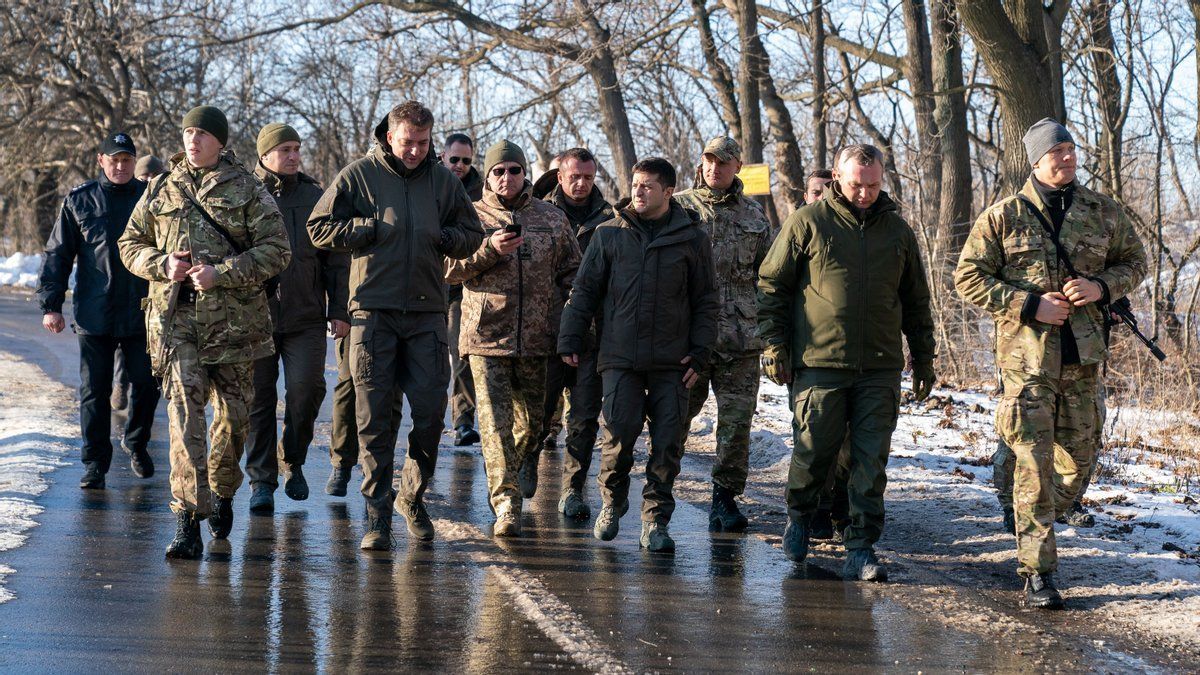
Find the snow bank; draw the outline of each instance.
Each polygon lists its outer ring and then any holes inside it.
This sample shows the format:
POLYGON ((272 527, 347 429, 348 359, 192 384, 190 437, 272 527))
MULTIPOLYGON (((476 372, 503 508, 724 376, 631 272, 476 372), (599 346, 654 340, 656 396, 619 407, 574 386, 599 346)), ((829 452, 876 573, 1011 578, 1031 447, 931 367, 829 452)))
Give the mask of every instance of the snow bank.
POLYGON ((42 254, 24 254, 19 252, 7 257, 0 256, 0 286, 15 286, 31 288, 36 288, 38 284, 38 277, 42 262, 42 254))

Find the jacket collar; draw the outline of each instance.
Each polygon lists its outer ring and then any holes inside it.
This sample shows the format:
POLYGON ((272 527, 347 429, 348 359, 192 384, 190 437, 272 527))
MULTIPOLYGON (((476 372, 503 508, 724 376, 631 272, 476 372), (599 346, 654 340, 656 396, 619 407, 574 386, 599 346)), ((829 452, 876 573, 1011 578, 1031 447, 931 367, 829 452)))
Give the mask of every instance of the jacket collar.
POLYGON ((740 178, 735 176, 731 185, 728 189, 720 190, 708 186, 701 175, 701 169, 697 168, 696 182, 692 192, 703 201, 712 204, 724 204, 737 202, 744 195, 744 185, 740 178))
POLYGON ((511 207, 503 202, 497 193, 491 190, 490 185, 485 185, 482 200, 484 204, 494 209, 515 212, 525 209, 532 203, 532 183, 526 178, 521 194, 520 192, 515 199, 514 203, 511 207))
MULTIPOLYGON (((670 203, 670 217, 667 223, 654 239, 647 244, 647 248, 656 248, 670 245, 691 239, 695 234, 694 229, 698 223, 699 217, 696 213, 685 208, 672 199, 670 203)), ((619 226, 643 232, 638 214, 629 207, 620 211, 617 218, 619 226)))
POLYGON ((416 168, 410 170, 393 154, 387 141, 386 135, 388 131, 388 116, 385 114, 381 121, 374 127, 373 134, 378 144, 371 150, 371 155, 388 170, 399 177, 407 179, 416 177, 426 172, 432 164, 438 161, 432 148, 432 144, 424 159, 416 168))
MULTIPOLYGON (((839 184, 836 180, 829 184, 830 194, 825 199, 830 207, 841 215, 853 221, 858 222, 860 217, 857 213, 858 209, 854 208, 842 193, 839 184)), ((886 191, 881 190, 875 202, 861 214, 861 219, 864 224, 870 224, 879 216, 885 213, 899 210, 886 191)))

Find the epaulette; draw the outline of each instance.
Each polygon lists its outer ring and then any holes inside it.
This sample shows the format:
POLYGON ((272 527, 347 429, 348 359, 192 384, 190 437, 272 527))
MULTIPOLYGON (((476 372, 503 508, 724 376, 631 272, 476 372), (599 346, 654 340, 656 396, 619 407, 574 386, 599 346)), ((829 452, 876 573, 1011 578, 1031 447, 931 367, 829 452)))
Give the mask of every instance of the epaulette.
POLYGON ((90 180, 81 184, 70 190, 69 194, 74 194, 81 191, 91 187, 96 184, 97 180, 90 180))

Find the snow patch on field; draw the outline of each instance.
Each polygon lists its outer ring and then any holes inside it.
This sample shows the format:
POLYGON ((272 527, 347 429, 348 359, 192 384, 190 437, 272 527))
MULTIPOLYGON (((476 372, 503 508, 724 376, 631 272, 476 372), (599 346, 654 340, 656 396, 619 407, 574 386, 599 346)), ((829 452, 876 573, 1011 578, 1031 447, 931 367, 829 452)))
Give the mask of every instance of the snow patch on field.
MULTIPOLYGON (((67 387, 51 380, 34 366, 0 352, 0 554, 18 547, 26 541, 29 531, 37 525, 36 518, 43 510, 34 500, 49 487, 48 473, 61 466, 67 465, 64 456, 79 446, 66 441, 78 437, 73 394, 67 387)), ((12 599, 12 593, 3 588, 4 579, 15 570, 0 563, 0 603, 12 599)))
POLYGON ((42 258, 40 254, 28 255, 19 252, 7 257, 0 256, 0 286, 14 286, 36 288, 38 284, 38 278, 41 267, 42 258))

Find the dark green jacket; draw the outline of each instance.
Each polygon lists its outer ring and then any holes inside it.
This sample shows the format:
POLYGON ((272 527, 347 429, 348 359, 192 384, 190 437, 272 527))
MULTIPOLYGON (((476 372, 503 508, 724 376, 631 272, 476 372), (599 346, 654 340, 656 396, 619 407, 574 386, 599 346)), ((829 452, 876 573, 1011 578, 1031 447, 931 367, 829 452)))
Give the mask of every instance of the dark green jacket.
POLYGON ((597 227, 587 248, 562 317, 558 345, 558 354, 582 354, 588 329, 595 318, 599 329, 597 371, 612 369, 645 370, 685 370, 681 360, 691 355, 693 369, 704 369, 716 336, 716 320, 719 307, 709 235, 698 224, 697 215, 672 202, 669 222, 652 238, 633 211, 620 211, 617 217, 597 227))
POLYGON ((586 211, 588 215, 580 221, 576 222, 571 215, 566 198, 560 187, 557 183, 543 199, 556 206, 566 214, 575 232, 577 241, 581 251, 586 250, 592 234, 600 224, 611 220, 615 217, 616 212, 603 196, 600 190, 594 186, 588 198, 586 211))
POLYGON ((903 369, 905 362, 900 334, 906 337, 914 362, 930 362, 936 357, 929 290, 915 234, 896 209, 896 205, 884 191, 861 218, 855 215, 834 184, 833 195, 795 211, 786 221, 761 266, 757 297, 759 336, 768 344, 789 345, 793 368, 814 367, 862 370, 875 369, 903 369))
POLYGON ((461 180, 440 164, 431 152, 420 166, 409 171, 392 155, 386 143, 387 117, 374 129, 378 142, 369 155, 343 168, 312 211, 307 229, 316 248, 351 252, 349 310, 387 310, 421 312, 447 312, 447 292, 443 267, 445 258, 463 259, 476 252, 483 240, 482 227, 461 180))
POLYGON ((282 215, 292 251, 291 263, 280 273, 277 295, 268 299, 275 333, 289 333, 323 326, 327 320, 337 319, 349 323, 347 305, 349 254, 320 250, 314 247, 306 229, 307 220, 323 192, 318 181, 303 173, 288 178, 271 171, 259 162, 254 172, 273 197, 282 215))

